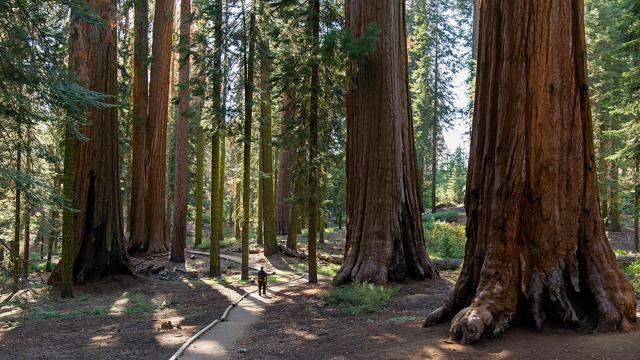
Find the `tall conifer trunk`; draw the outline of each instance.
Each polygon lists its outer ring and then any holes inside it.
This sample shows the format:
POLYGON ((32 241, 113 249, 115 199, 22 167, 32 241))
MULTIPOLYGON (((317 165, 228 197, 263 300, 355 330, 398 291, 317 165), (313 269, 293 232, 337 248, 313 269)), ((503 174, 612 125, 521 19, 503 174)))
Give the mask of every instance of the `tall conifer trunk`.
MULTIPOLYGON (((69 281, 80 282, 118 272, 130 272, 126 262, 126 252, 124 242, 122 209, 119 176, 118 135, 119 130, 116 106, 105 108, 86 108, 87 124, 80 127, 80 132, 86 141, 74 140, 73 134, 68 133, 66 143, 75 148, 68 152, 65 148, 65 158, 71 154, 75 155, 73 160, 65 159, 64 192, 66 199, 75 198, 72 207, 80 211, 71 214, 65 209, 64 220, 63 269, 59 269, 48 279, 52 284, 61 281, 60 270, 64 271, 63 288, 63 297, 72 296, 69 281), (70 172, 73 176, 74 184, 72 194, 68 186, 70 172), (68 231, 70 217, 73 221, 71 239, 68 231), (73 263, 71 278, 66 267, 73 263), (69 172, 68 164, 74 165, 74 170, 69 172), (72 239, 74 244, 67 244, 72 239)), ((76 14, 72 15, 69 48, 69 64, 80 80, 90 90, 110 96, 103 101, 113 105, 117 89, 116 4, 116 0, 88 0, 84 3, 104 20, 104 24, 90 24, 76 14)))
POLYGON ((149 83, 148 76, 149 50, 148 37, 149 15, 148 0, 134 0, 134 46, 133 69, 133 131, 132 148, 131 199, 129 221, 130 238, 128 247, 130 252, 138 252, 145 251, 146 242, 145 223, 146 168, 147 159, 146 148, 146 136, 148 116, 148 106, 149 96, 148 89, 149 83))
POLYGON ((186 240, 188 180, 188 135, 190 104, 190 52, 191 0, 181 0, 179 53, 180 54, 179 65, 178 95, 179 100, 175 139, 174 190, 174 204, 171 251, 170 261, 178 263, 185 263, 184 251, 186 244, 186 240))
POLYGON ((145 221, 146 231, 147 253, 152 254, 165 253, 168 249, 167 233, 168 234, 166 190, 167 174, 167 133, 168 111, 172 61, 172 40, 174 16, 174 0, 157 0, 155 6, 153 33, 152 58, 150 82, 149 87, 149 108, 146 143, 147 159, 147 185, 145 221))
POLYGON ((271 103, 271 68, 270 49, 267 32, 268 26, 268 16, 264 5, 261 1, 260 6, 261 20, 263 32, 260 44, 259 54, 260 58, 260 139, 261 149, 260 174, 262 213, 262 225, 264 244, 264 252, 265 256, 273 255, 279 252, 278 247, 275 230, 274 184, 272 138, 271 103))
POLYGON ((416 164, 413 130, 408 93, 406 36, 405 31, 405 3, 400 1, 372 0, 368 1, 348 0, 346 4, 347 26, 358 37, 373 22, 380 28, 373 54, 366 61, 352 60, 349 67, 350 86, 347 90, 347 235, 344 262, 334 281, 338 284, 348 281, 385 283, 389 281, 401 281, 407 277, 421 279, 437 276, 437 272, 426 252, 421 216, 422 199, 418 185, 418 170, 416 164))
POLYGON ((593 134, 586 71, 583 1, 524 0, 510 1, 489 0, 481 2, 478 47, 478 67, 470 162, 465 203, 467 214, 467 243, 463 267, 453 292, 445 304, 429 316, 425 325, 453 319, 450 334, 452 339, 465 343, 476 342, 484 333, 501 334, 517 316, 540 329, 547 318, 566 326, 579 326, 603 330, 630 329, 635 327, 636 305, 633 290, 618 267, 606 237, 599 207, 593 144, 593 134))
POLYGON ((242 198, 243 202, 242 235, 242 263, 241 276, 242 280, 248 280, 249 245, 250 185, 251 153, 251 137, 252 117, 253 95, 254 64, 255 52, 255 12, 253 6, 251 10, 249 26, 248 53, 243 55, 245 56, 244 66, 246 73, 245 78, 244 122, 243 155, 243 178, 242 189, 243 194, 242 198))

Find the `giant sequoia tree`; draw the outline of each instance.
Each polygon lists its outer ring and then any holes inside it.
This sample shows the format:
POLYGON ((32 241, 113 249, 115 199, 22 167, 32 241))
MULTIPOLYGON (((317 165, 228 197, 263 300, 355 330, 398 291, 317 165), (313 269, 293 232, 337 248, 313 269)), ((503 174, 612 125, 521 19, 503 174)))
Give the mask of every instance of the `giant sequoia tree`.
POLYGON ((463 267, 454 290, 447 302, 429 316, 425 325, 453 319, 450 334, 453 339, 466 343, 475 342, 486 332, 501 334, 515 318, 529 319, 539 329, 547 318, 569 326, 588 326, 602 330, 631 329, 636 325, 635 300, 632 288, 619 269, 606 237, 599 208, 593 145, 593 133, 587 84, 583 14, 583 1, 528 0, 515 2, 491 0, 481 2, 478 41, 478 64, 474 117, 466 200, 468 239, 463 267))
POLYGON ((414 141, 407 82, 407 57, 405 27, 405 4, 401 1, 373 0, 369 1, 347 0, 346 5, 347 25, 358 37, 374 23, 379 27, 379 35, 372 55, 366 59, 352 59, 349 69, 350 86, 347 91, 347 211, 348 217, 345 261, 334 282, 341 283, 351 280, 384 283, 388 281, 399 281, 409 276, 420 279, 437 276, 437 272, 426 252, 421 218, 422 204, 415 158, 414 141))
MULTIPOLYGON (((101 277, 113 272, 128 271, 125 261, 125 254, 119 179, 118 144, 118 127, 117 110, 115 106, 91 107, 86 110, 87 124, 80 127, 80 131, 85 139, 75 141, 75 158, 73 162, 75 171, 74 191, 75 199, 73 207, 80 210, 73 215, 73 281, 82 281, 90 278, 101 277)), ((76 74, 80 82, 90 90, 115 97, 117 88, 116 25, 116 0, 87 0, 86 5, 96 13, 103 21, 99 23, 90 23, 77 13, 72 16, 70 29, 69 52, 69 66, 76 74)), ((56 273, 50 277, 50 282, 57 282, 60 278, 60 266, 56 273)), ((105 102, 112 102, 113 98, 106 98, 105 102)))
POLYGON ((166 152, 167 142, 168 103, 170 86, 171 52, 174 15, 174 0, 157 0, 155 6, 151 74, 149 86, 149 107, 146 142, 147 158, 147 175, 146 213, 145 223, 148 246, 148 253, 165 253, 168 249, 168 229, 166 209, 166 182, 167 156, 166 152))
POLYGON ((146 183, 145 169, 146 157, 146 131, 148 115, 148 102, 149 98, 148 89, 149 82, 148 77, 148 55, 149 50, 148 37, 148 0, 135 0, 134 5, 134 46, 133 69, 133 125, 131 179, 131 198, 129 222, 130 237, 129 248, 132 252, 144 250, 145 240, 145 205, 146 183))

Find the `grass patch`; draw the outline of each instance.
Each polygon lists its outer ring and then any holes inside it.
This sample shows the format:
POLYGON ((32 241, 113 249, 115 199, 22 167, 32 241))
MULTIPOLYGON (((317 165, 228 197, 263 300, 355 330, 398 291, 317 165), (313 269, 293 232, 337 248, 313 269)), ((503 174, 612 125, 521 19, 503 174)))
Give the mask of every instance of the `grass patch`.
POLYGON ((153 313, 161 307, 152 301, 151 301, 141 294, 133 294, 128 297, 129 301, 125 306, 123 312, 125 314, 144 314, 153 313))
MULTIPOLYGON (((340 269, 340 265, 330 263, 328 264, 318 264, 317 269, 318 274, 330 277, 335 277, 340 269)), ((304 273, 308 273, 308 263, 304 262, 300 262, 289 265, 289 267, 297 271, 304 273)))
POLYGON ((394 323, 403 323, 416 321, 418 319, 414 316, 400 316, 402 317, 397 317, 389 319, 388 321, 394 323))
POLYGON ((38 305, 32 309, 31 314, 32 318, 39 320, 54 319, 76 319, 90 317, 101 317, 109 315, 109 308, 103 307, 97 307, 85 308, 66 312, 60 311, 48 305, 38 305))
POLYGON ((324 299, 327 304, 338 309, 343 314, 352 316, 365 314, 374 312, 387 303, 397 292, 396 288, 366 283, 361 283, 357 284, 352 284, 348 286, 332 288, 325 292, 324 299))
POLYGON ((616 256, 621 256, 628 255, 629 253, 629 252, 624 250, 618 249, 614 249, 613 251, 616 256))

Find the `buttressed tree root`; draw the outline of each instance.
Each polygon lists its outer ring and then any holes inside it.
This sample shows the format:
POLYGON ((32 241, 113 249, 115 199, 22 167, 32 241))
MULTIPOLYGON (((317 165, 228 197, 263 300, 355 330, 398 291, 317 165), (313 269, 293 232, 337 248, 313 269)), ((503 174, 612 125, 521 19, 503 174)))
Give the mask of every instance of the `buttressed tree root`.
POLYGON ((540 330, 546 318, 565 326, 605 331, 634 329, 636 320, 636 303, 633 289, 618 267, 606 236, 600 212, 594 159, 593 134, 587 82, 582 1, 524 0, 518 2, 486 0, 481 2, 478 44, 478 64, 475 108, 466 199, 468 240, 463 267, 453 293, 445 304, 428 316, 424 326, 451 320, 450 338, 463 343, 473 343, 486 333, 501 335, 515 319, 530 323, 540 330))

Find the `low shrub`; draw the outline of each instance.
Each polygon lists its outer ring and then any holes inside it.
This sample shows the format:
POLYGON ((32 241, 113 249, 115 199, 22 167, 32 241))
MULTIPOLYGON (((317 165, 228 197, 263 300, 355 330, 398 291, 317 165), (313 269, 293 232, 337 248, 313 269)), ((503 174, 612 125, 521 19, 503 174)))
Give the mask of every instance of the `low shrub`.
POLYGON ((466 240, 465 228, 464 225, 448 223, 443 221, 425 222, 425 235, 429 252, 436 256, 443 258, 452 258, 459 259, 464 257, 464 252, 466 240))
POLYGON ((374 312, 388 302, 397 292, 396 288, 366 283, 361 283, 329 289, 325 294, 324 299, 329 306, 336 307, 342 314, 349 315, 359 315, 374 312))

